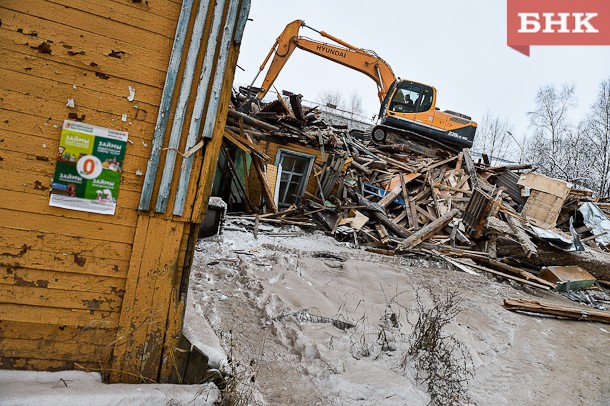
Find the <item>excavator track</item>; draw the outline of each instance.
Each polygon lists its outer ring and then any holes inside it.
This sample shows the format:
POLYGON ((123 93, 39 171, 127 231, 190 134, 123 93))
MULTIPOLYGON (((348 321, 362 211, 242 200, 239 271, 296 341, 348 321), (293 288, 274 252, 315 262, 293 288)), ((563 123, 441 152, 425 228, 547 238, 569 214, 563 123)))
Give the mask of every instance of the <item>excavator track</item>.
POLYGON ((413 131, 401 129, 381 124, 374 127, 371 133, 372 141, 378 144, 390 143, 397 144, 405 144, 411 151, 433 158, 438 158, 443 156, 457 153, 461 151, 463 147, 447 144, 424 135, 413 131))

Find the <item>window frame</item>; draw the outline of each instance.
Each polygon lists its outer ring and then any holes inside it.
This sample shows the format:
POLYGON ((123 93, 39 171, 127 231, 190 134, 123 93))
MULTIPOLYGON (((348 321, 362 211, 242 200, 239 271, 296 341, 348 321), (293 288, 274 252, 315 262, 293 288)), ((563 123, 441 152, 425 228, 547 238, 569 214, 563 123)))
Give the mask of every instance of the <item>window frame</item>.
MULTIPOLYGON (((282 180, 281 180, 284 169, 281 165, 284 156, 291 156, 297 158, 308 160, 301 184, 297 194, 299 196, 295 199, 295 203, 299 203, 307 187, 316 157, 315 155, 305 153, 283 148, 278 148, 274 164, 278 169, 276 185, 276 204, 280 207, 286 207, 292 204, 281 201, 280 191, 282 180)), ((292 174, 297 172, 285 171, 292 174)))

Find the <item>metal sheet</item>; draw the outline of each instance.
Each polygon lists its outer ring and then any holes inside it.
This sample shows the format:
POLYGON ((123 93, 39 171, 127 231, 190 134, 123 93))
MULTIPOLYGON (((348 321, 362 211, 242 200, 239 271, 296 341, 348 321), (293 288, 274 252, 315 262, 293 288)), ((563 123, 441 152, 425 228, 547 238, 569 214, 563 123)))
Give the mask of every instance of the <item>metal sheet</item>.
MULTIPOLYGON (((239 1, 235 0, 229 2, 229 8, 223 30, 221 43, 216 64, 216 69, 213 80, 209 99, 204 121, 204 126, 202 134, 204 138, 211 138, 216 122, 223 82, 226 70, 229 53, 237 18, 239 5, 239 1)), ((173 212, 174 215, 182 215, 192 167, 192 156, 187 156, 183 161, 178 189, 173 212)), ((190 142, 194 145, 197 136, 196 132, 190 142)), ((189 146, 187 143, 187 151, 189 146)))
POLYGON ((182 58, 188 25, 192 9, 193 0, 184 0, 182 6, 176 30, 175 39, 173 44, 165 80, 165 84, 162 95, 152 143, 151 155, 148 161, 142 192, 139 204, 139 210, 148 210, 150 206, 150 202, 157 172, 161 149, 163 142, 169 116, 177 77, 182 58))
POLYGON ((166 153, 165 164, 163 171, 156 204, 155 211, 159 213, 164 213, 166 209, 172 180, 176 157, 176 152, 179 145, 187 109, 188 101, 192 86, 196 65, 205 25, 209 2, 205 1, 201 1, 195 21, 192 34, 184 70, 180 92, 174 115, 174 119, 166 153))

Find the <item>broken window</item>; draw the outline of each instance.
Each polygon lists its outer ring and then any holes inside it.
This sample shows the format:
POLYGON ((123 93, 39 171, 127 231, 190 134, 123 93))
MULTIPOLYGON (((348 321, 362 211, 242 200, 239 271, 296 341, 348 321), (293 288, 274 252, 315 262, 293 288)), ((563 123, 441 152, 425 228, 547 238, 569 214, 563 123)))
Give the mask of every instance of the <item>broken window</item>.
POLYGON ((277 153, 275 165, 278 166, 279 182, 279 191, 276 191, 277 195, 277 202, 279 207, 286 207, 297 202, 304 193, 315 158, 315 156, 281 149, 277 153))

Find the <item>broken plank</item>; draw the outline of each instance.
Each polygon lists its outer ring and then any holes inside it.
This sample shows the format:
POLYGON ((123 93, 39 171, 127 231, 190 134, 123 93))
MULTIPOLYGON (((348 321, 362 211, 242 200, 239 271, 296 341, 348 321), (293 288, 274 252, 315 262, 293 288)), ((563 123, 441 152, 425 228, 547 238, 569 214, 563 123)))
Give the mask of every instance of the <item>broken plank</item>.
POLYGON ((505 298, 503 307, 511 311, 522 311, 557 316, 582 321, 590 321, 610 324, 610 313, 589 308, 557 305, 552 303, 537 301, 522 299, 517 299, 505 298))
POLYGON ((536 282, 536 283, 544 285, 550 288, 555 289, 556 285, 555 283, 550 282, 522 269, 506 264, 502 262, 487 258, 476 258, 477 263, 481 262, 493 268, 503 271, 508 272, 512 274, 521 276, 527 280, 531 280, 536 282))
POLYGON ((520 222, 518 222, 514 217, 507 216, 507 221, 511 228, 514 232, 514 234, 522 248, 527 257, 529 258, 533 255, 537 255, 538 253, 537 247, 531 240, 523 228, 520 222))
POLYGON ((388 244, 389 242, 389 237, 388 233, 386 229, 383 225, 384 224, 376 224, 375 227, 380 237, 381 242, 384 244, 388 244))
POLYGON ((468 148, 464 148, 462 152, 463 152, 463 161, 465 169, 469 176, 471 184, 473 190, 480 187, 478 180, 476 169, 468 148))
POLYGON ((461 212, 457 209, 452 209, 452 210, 425 226, 420 230, 416 232, 411 236, 405 239, 396 249, 409 249, 413 248, 433 235, 439 230, 443 228, 449 224, 453 218, 457 216, 461 212))
MULTIPOLYGON (((548 286, 540 284, 524 279, 502 272, 485 267, 475 264, 467 263, 467 265, 473 268, 483 271, 508 279, 530 286, 535 287, 546 290, 552 289, 548 286)), ((459 260, 455 260, 459 262, 459 260)))
POLYGON ((383 197, 378 203, 381 206, 385 208, 389 205, 401 194, 402 188, 401 186, 397 186, 397 187, 383 197))
POLYGON ((237 111, 229 108, 228 112, 228 116, 236 120, 242 119, 245 124, 250 125, 259 129, 270 131, 279 131, 280 128, 272 125, 260 120, 254 118, 246 114, 237 111))

